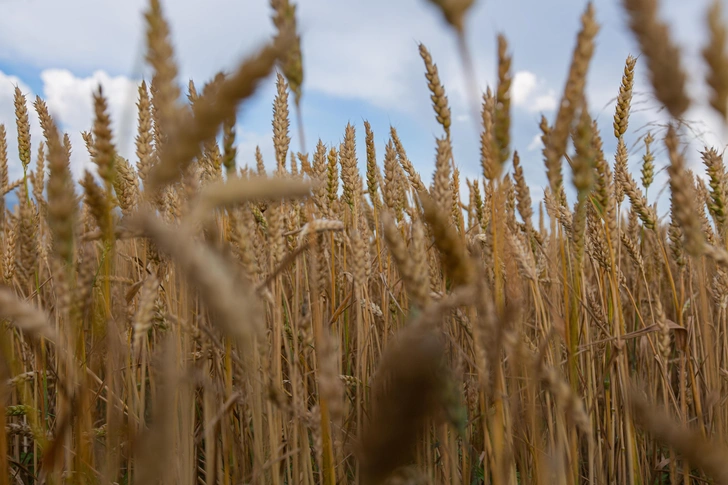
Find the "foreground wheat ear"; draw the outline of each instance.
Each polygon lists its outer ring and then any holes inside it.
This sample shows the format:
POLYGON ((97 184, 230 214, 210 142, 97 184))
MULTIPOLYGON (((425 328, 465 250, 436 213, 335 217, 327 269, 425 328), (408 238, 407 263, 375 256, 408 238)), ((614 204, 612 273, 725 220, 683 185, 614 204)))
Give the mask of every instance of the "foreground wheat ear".
POLYGON ((368 420, 361 432, 359 453, 364 483, 380 483, 398 468, 408 465, 414 457, 417 441, 428 420, 437 416, 436 412, 443 404, 443 391, 446 386, 444 368, 445 344, 432 329, 421 325, 411 325, 396 334, 383 353, 372 381, 368 420))
MULTIPOLYGON (((25 93, 13 92, 20 179, 11 180, 8 158, 17 149, 0 124, 0 404, 0 484, 242 484, 574 484, 721 483, 726 481, 728 321, 728 238, 725 165, 719 148, 687 146, 684 116, 699 96, 687 91, 677 46, 655 0, 623 0, 626 17, 643 54, 620 53, 625 60, 612 123, 606 127, 593 118, 586 84, 600 26, 594 3, 571 13, 581 19, 561 100, 553 119, 540 118, 544 168, 548 185, 541 201, 534 200, 526 175, 527 152, 514 145, 511 99, 513 58, 506 33, 497 35, 497 84, 478 94, 465 27, 472 0, 433 1, 460 42, 480 141, 480 176, 474 176, 456 155, 459 134, 436 60, 422 43, 417 48, 421 57, 438 128, 430 173, 419 173, 396 126, 346 125, 335 145, 318 140, 311 153, 291 147, 289 96, 295 104, 303 141, 304 55, 296 8, 289 0, 270 1, 276 36, 233 69, 182 93, 169 25, 159 0, 150 0, 146 13, 147 59, 154 75, 138 86, 138 127, 133 158, 125 159, 117 146, 105 90, 93 91, 94 122, 82 135, 85 147, 75 147, 42 98, 33 99, 43 136, 36 141, 25 93), (274 159, 265 161, 258 147, 254 167, 242 166, 236 131, 238 113, 264 83, 276 84, 272 119, 274 159), (671 118, 633 145, 632 94, 640 89, 635 71, 644 62, 656 97, 671 118), (667 166, 670 212, 665 216, 654 204, 661 166, 667 166), (84 148, 95 167, 75 183, 70 164, 84 148), (705 166, 706 178, 689 170, 697 159, 705 166), (613 133, 616 153, 604 152, 613 133), (15 206, 3 198, 14 191, 15 206)), ((717 2, 706 11, 708 38, 703 50, 710 106, 725 118, 728 59, 723 14, 717 2)))

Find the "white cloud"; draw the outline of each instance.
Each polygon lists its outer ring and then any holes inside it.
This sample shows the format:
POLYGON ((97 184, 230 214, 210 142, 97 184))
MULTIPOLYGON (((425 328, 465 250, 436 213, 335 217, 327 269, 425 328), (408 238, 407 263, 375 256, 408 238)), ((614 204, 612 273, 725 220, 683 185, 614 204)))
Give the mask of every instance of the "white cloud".
POLYGON ((72 146, 71 169, 76 180, 82 175, 84 168, 91 168, 91 163, 80 132, 91 130, 94 116, 92 94, 100 84, 107 99, 111 118, 115 144, 120 153, 127 158, 133 155, 136 119, 136 95, 137 83, 122 76, 112 77, 100 70, 89 77, 80 78, 65 70, 47 70, 40 73, 43 84, 43 93, 35 93, 15 76, 9 76, 0 71, 0 123, 5 125, 8 140, 9 172, 11 180, 22 177, 22 167, 19 161, 16 142, 17 134, 14 106, 14 89, 17 84, 25 96, 31 128, 31 150, 32 156, 31 169, 35 169, 35 160, 39 144, 43 139, 37 114, 33 105, 36 95, 40 94, 47 104, 50 112, 62 131, 69 134, 72 146))
POLYGON ((531 95, 534 90, 537 86, 537 80, 536 75, 528 71, 519 71, 513 76, 512 91, 512 100, 514 105, 519 106, 524 105, 531 95))
POLYGON ((512 101, 514 106, 522 108, 531 113, 538 112, 549 112, 556 109, 558 101, 555 93, 552 89, 548 89, 546 81, 538 77, 533 73, 529 71, 517 71, 513 78, 512 91, 512 101))
MULTIPOLYGON (((88 129, 93 119, 93 95, 100 85, 108 103, 110 111, 116 114, 124 114, 124 110, 132 111, 122 118, 129 118, 133 113, 137 95, 138 81, 132 80, 124 76, 111 77, 105 71, 97 71, 88 77, 77 77, 67 70, 55 69, 47 69, 40 74, 43 82, 44 97, 51 111, 58 114, 62 123, 70 129, 77 130, 88 129)), ((119 118, 113 118, 112 123, 117 125, 119 118)))
POLYGON ((3 102, 0 106, 9 108, 13 106, 14 89, 17 85, 25 94, 31 90, 17 77, 12 75, 8 75, 0 71, 0 102, 3 102))
POLYGON ((73 147, 71 162, 71 169, 76 178, 80 177, 85 169, 94 170, 82 138, 81 133, 92 129, 94 117, 93 96, 100 86, 108 104, 108 110, 112 124, 113 141, 120 154, 127 158, 133 158, 137 111, 135 106, 137 94, 138 82, 123 76, 109 76, 105 71, 97 71, 87 77, 78 77, 67 70, 49 69, 42 72, 40 77, 43 82, 43 96, 51 113, 64 131, 68 133, 73 147))

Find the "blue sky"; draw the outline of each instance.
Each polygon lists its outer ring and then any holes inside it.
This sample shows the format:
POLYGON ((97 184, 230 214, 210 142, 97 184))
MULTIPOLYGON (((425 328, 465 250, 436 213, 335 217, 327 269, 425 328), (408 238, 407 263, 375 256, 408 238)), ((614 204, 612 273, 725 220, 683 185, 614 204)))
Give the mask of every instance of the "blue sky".
MULTIPOLYGON (((464 178, 481 176, 477 134, 469 117, 461 68, 454 40, 435 9, 423 0, 298 0, 298 12, 303 41, 305 75, 303 105, 306 145, 311 150, 319 137, 327 144, 339 144, 347 121, 356 125, 363 168, 363 119, 372 122, 380 163, 390 124, 397 128, 409 155, 426 181, 434 168, 435 137, 442 135, 432 110, 417 43, 425 43, 437 64, 453 111, 454 156, 464 178)), ((117 145, 123 154, 133 160, 136 84, 148 74, 143 62, 144 0, 113 2, 91 0, 0 0, 0 124, 6 124, 11 145, 11 178, 19 175, 11 92, 16 83, 32 100, 37 93, 43 97, 74 143, 73 170, 78 177, 89 163, 79 132, 92 126, 91 91, 101 82, 110 100, 117 145)), ((520 154, 536 200, 546 182, 537 136, 540 114, 553 121, 586 1, 580 0, 480 0, 467 21, 480 90, 495 82, 496 36, 501 31, 509 40, 514 75, 512 139, 520 154)), ((222 68, 229 68, 268 39, 273 32, 268 0, 162 0, 164 10, 170 22, 183 84, 191 77, 200 86, 222 68)), ((617 0, 598 0, 594 2, 601 28, 587 86, 589 108, 600 123, 608 160, 616 147, 611 128, 613 105, 627 54, 639 54, 633 38, 626 28, 625 15, 617 0)), ((689 72, 696 101, 688 116, 703 134, 692 141, 696 149, 708 144, 724 148, 726 137, 721 124, 701 100, 704 96, 703 65, 698 53, 705 39, 704 19, 709 0, 662 0, 661 13, 683 49, 683 61, 689 72)), ((239 115, 239 165, 252 164, 255 146, 260 145, 269 168, 274 164, 271 136, 271 119, 274 82, 272 77, 253 98, 242 106, 239 115)), ((663 120, 652 99, 642 63, 638 61, 634 114, 630 126, 630 148, 649 122, 663 120)), ((632 148, 631 166, 636 168, 641 157, 641 144, 632 148)), ((32 113, 34 148, 42 136, 32 113)), ((700 165, 697 149, 687 153, 691 164, 700 165)), ((294 124, 292 149, 300 148, 294 124)))

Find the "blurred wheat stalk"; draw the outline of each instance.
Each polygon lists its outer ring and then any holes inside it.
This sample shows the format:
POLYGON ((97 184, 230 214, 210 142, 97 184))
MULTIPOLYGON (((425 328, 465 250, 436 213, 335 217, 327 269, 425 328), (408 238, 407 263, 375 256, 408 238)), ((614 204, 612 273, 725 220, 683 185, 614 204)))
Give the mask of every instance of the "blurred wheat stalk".
MULTIPOLYGON (((536 217, 522 165, 510 138, 511 55, 505 35, 498 36, 497 86, 477 95, 465 33, 470 0, 434 1, 458 38, 474 103, 478 99, 483 178, 462 180, 453 153, 449 102, 430 51, 420 44, 432 105, 444 135, 436 141, 435 170, 429 187, 415 170, 393 126, 380 164, 370 123, 365 122, 366 172, 358 172, 355 127, 347 124, 340 146, 317 145, 312 153, 290 149, 289 93, 293 93, 301 134, 302 58, 295 8, 288 0, 271 0, 276 37, 229 74, 219 74, 199 91, 192 81, 183 105, 172 43, 159 0, 151 0, 145 14, 151 82, 139 85, 135 163, 117 154, 104 91, 94 93, 95 123, 83 137, 97 173, 85 172, 78 192, 69 168, 71 146, 40 98, 34 100, 44 139, 31 147, 27 100, 16 88, 15 102, 22 180, 9 181, 7 132, 0 124, 0 183, 4 195, 16 191, 19 204, 1 208, 0 373, 0 483, 265 483, 269 484, 400 483, 701 483, 709 477, 726 484, 727 368, 728 252, 725 169, 721 151, 708 147, 700 154, 708 177, 700 178, 687 169, 681 119, 691 103, 679 54, 653 0, 622 0, 658 99, 673 119, 664 132, 646 133, 639 185, 628 169, 627 133, 637 59, 627 57, 612 126, 618 144, 613 164, 606 160, 599 126, 589 113, 584 86, 599 29, 593 4, 585 8, 556 119, 541 118, 543 157, 549 185, 536 217), (276 172, 267 175, 259 150, 254 168, 236 166, 236 112, 277 67, 273 120, 276 172), (664 141, 669 158, 670 218, 664 223, 646 197, 656 172, 654 144, 664 141), (577 197, 568 203, 562 166, 568 160, 577 197)), ((728 97, 728 58, 725 19, 716 0, 708 13, 709 42, 703 50, 711 105, 726 121, 728 97)))

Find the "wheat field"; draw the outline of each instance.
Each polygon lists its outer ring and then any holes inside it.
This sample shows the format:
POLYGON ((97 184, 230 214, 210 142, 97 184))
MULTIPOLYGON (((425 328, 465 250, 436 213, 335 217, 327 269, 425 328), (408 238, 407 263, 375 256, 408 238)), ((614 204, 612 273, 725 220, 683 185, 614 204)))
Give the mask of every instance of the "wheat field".
MULTIPOLYGON (((511 134, 511 52, 506 37, 498 36, 497 84, 478 94, 464 26, 474 0, 433 0, 456 39, 480 138, 481 178, 461 179, 450 138, 452 112, 434 60, 425 45, 418 46, 440 131, 432 175, 417 173, 394 126, 383 153, 376 153, 372 127, 365 121, 363 134, 347 124, 339 146, 318 144, 305 154, 291 145, 291 118, 300 117, 305 85, 296 8, 289 0, 270 0, 276 36, 231 72, 219 74, 200 89, 192 82, 182 90, 168 24, 158 0, 150 0, 145 15, 148 64, 155 75, 138 88, 135 160, 118 155, 106 97, 100 87, 93 97, 95 121, 83 135, 86 147, 72 147, 41 98, 29 99, 16 87, 17 150, 24 177, 8 180, 8 151, 16 149, 0 124, 0 277, 0 403, 0 484, 364 484, 728 484, 728 175, 719 146, 688 153, 682 117, 692 102, 678 48, 660 17, 657 0, 621 0, 626 19, 642 53, 626 59, 612 124, 600 127, 590 113, 584 88, 599 29, 597 8, 591 3, 583 10, 568 75, 554 119, 541 118, 544 169, 549 181, 542 201, 533 201, 511 134), (268 174, 259 150, 254 168, 237 166, 235 125, 238 105, 265 83, 276 83, 272 122, 276 171, 268 174), (639 138, 639 173, 629 172, 627 143, 636 63, 647 66, 654 96, 669 114, 670 123, 639 138), (663 219, 646 197, 656 173, 655 153, 664 148, 668 155, 670 213, 663 219), (97 171, 74 181, 69 164, 71 150, 86 150, 97 171), (37 112, 44 137, 31 145, 28 104, 37 112), (365 144, 366 170, 360 173, 356 147, 365 144), (617 139, 616 153, 604 153, 603 136, 617 139), (696 155, 703 161, 704 175, 686 168, 696 155), (17 194, 18 204, 5 204, 9 193, 17 194)), ((718 0, 706 15, 709 40, 702 52, 710 104, 728 126, 728 28, 718 0)))

